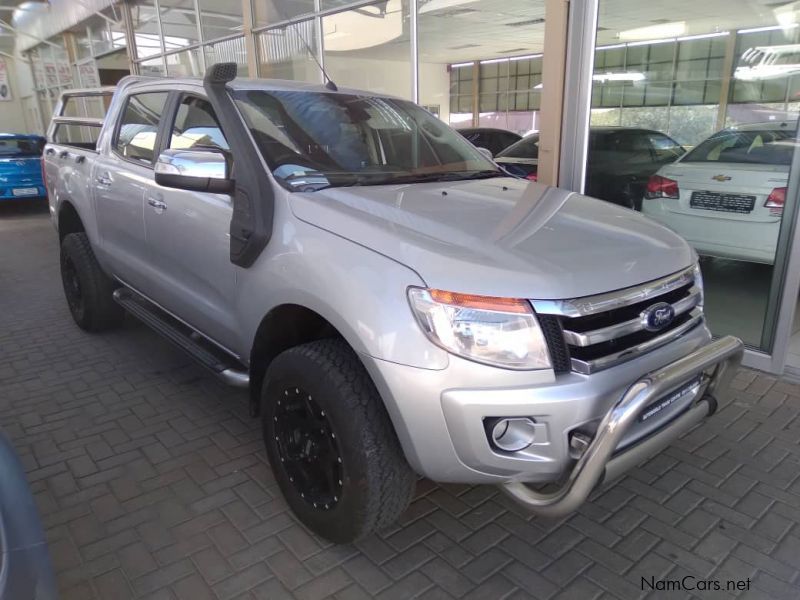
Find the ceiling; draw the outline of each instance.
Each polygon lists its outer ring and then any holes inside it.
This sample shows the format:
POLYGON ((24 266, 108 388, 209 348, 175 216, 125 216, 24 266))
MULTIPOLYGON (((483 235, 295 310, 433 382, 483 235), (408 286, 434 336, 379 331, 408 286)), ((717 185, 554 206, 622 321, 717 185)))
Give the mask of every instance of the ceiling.
MULTIPOLYGON (((0 0, 0 20, 7 24, 11 24, 13 12, 17 5, 21 4, 21 0, 0 0)), ((15 34, 4 27, 0 26, 0 51, 9 54, 13 54, 15 37, 15 34)))
MULTIPOLYGON (((419 0, 419 52, 423 62, 454 63, 539 53, 544 52, 545 0, 419 0)), ((682 24, 681 36, 685 36, 772 25, 800 20, 800 3, 775 0, 672 0, 658 3, 636 0, 600 0, 598 46, 636 40, 621 37, 621 33, 645 27, 682 24)), ((370 58, 406 60, 409 44, 408 27, 404 27, 405 33, 389 42, 352 54, 370 58)), ((666 37, 656 30, 650 39, 666 37)), ((407 23, 408 13, 402 16, 407 23)))
MULTIPOLYGON (((539 53, 544 51, 545 0, 419 0, 419 51, 423 62, 452 63, 539 53)), ((598 46, 628 41, 620 36, 621 32, 644 27, 659 27, 667 24, 684 23, 683 36, 800 21, 800 1, 788 2, 776 0, 671 0, 657 3, 638 0, 600 0, 598 46)), ((404 22, 403 33, 387 42, 352 52, 357 55, 388 60, 406 60, 409 45, 407 12, 397 16, 399 1, 386 3, 388 18, 401 17, 404 22)), ((200 2, 206 12, 214 12, 206 19, 207 35, 224 35, 238 31, 231 19, 240 7, 230 8, 225 4, 204 0, 200 2)), ((164 0, 164 4, 173 8, 169 17, 175 35, 184 28, 189 33, 197 30, 190 10, 183 10, 183 5, 192 6, 192 0, 164 0)), ((0 0, 0 18, 9 24, 14 7, 24 3, 19 0, 0 0)), ((13 53, 14 34, 4 29, 0 34, 0 52, 13 53)), ((322 0, 326 9, 334 4, 334 0, 322 0)), ((288 3, 295 0, 271 0, 288 3)))

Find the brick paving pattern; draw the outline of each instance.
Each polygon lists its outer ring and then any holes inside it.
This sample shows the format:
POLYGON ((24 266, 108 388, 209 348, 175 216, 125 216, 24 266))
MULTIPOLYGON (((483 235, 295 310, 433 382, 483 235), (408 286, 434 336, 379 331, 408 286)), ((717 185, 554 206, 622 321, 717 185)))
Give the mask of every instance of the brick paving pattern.
MULTIPOLYGON (((610 488, 602 490, 574 516, 555 522, 528 517, 491 487, 441 486, 421 480, 414 503, 396 527, 355 545, 333 546, 313 536, 293 520, 277 489, 263 451, 258 423, 248 418, 245 393, 225 387, 146 328, 132 321, 119 331, 98 336, 83 333, 72 323, 60 288, 56 239, 44 208, 0 207, 0 425, 21 454, 45 526, 63 600, 150 598, 204 600, 410 598, 637 598, 646 596, 640 578, 752 579, 750 591, 737 592, 741 598, 800 598, 800 386, 745 370, 738 374, 731 400, 706 426, 696 430, 610 488)), ((735 594, 694 591, 696 598, 726 598, 735 594)), ((661 594, 672 599, 691 595, 675 591, 661 594)))

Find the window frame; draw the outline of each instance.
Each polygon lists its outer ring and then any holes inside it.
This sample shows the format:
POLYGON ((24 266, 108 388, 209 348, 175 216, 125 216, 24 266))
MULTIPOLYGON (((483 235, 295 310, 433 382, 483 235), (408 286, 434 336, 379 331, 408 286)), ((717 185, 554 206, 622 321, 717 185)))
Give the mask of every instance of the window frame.
MULTIPOLYGON (((178 91, 173 93, 174 97, 168 108, 169 112, 165 111, 165 115, 169 115, 169 119, 167 125, 164 129, 164 134, 163 147, 161 151, 171 148, 171 143, 172 135, 180 108, 186 98, 195 98, 207 102, 212 109, 214 108, 207 96, 197 92, 191 91, 178 91)), ((228 150, 221 148, 218 150, 232 160, 232 153, 221 123, 214 111, 214 117, 217 122, 221 133, 228 144, 228 150)), ((230 167, 232 170, 232 163, 230 167)))
POLYGON ((110 142, 110 150, 117 157, 131 164, 137 165, 150 171, 154 171, 154 166, 161 152, 163 140, 165 118, 172 105, 173 91, 164 89, 147 89, 143 90, 134 90, 125 96, 122 107, 116 117, 113 136, 110 142), (128 108, 131 98, 146 94, 165 94, 166 96, 163 111, 159 119, 156 131, 156 137, 153 150, 153 160, 148 164, 143 161, 124 156, 118 149, 117 145, 122 125, 123 118, 128 108))

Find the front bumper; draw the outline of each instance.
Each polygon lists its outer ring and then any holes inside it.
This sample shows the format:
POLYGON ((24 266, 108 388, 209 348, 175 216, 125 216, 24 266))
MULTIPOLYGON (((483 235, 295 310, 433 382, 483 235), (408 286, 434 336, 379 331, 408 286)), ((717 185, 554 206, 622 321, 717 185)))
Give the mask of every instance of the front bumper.
POLYGON ((569 474, 566 482, 555 491, 543 492, 535 490, 521 482, 509 482, 501 485, 501 489, 521 504, 537 514, 549 517, 560 517, 576 510, 600 481, 616 479, 631 468, 664 448, 716 410, 716 394, 723 393, 740 363, 743 352, 743 344, 738 338, 728 336, 702 347, 681 359, 643 377, 634 383, 603 419, 594 437, 569 474), (701 379, 701 398, 675 419, 645 439, 614 455, 625 435, 646 407, 699 375, 701 379))
MULTIPOLYGON (((554 374, 551 370, 533 371, 502 370, 451 356, 445 369, 422 369, 361 356, 384 401, 408 461, 417 472, 435 481, 477 484, 495 484, 509 482, 547 483, 561 480, 576 460, 568 445, 573 431, 593 434, 605 416, 633 384, 645 374, 657 371, 709 344, 712 338, 705 325, 701 324, 668 344, 623 363, 590 375, 576 373, 554 374), (484 423, 494 417, 527 417, 535 420, 538 428, 534 444, 520 453, 499 452, 490 445, 484 423)), ((620 446, 632 446, 676 418, 694 398, 687 397, 663 410, 652 418, 630 427, 620 446)))

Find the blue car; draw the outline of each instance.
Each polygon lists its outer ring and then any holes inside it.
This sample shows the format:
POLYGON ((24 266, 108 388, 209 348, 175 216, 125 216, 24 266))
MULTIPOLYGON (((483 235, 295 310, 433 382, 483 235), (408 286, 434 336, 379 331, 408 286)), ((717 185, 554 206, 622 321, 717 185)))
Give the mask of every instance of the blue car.
POLYGON ((15 134, 0 134, 0 200, 13 200, 41 198, 46 196, 46 190, 42 179, 41 160, 42 153, 45 143, 45 138, 37 135, 15 134))

